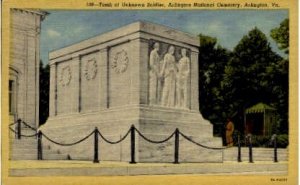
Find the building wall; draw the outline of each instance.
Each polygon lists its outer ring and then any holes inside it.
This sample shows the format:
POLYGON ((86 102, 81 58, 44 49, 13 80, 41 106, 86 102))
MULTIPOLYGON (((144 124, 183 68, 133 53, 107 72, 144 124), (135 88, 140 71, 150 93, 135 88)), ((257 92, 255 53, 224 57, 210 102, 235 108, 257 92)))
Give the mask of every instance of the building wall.
POLYGON ((39 48, 40 30, 41 22, 44 16, 45 16, 45 12, 27 10, 19 9, 11 9, 11 23, 10 27, 11 31, 10 40, 10 80, 14 84, 13 88, 15 95, 14 103, 16 106, 11 113, 17 119, 21 119, 33 126, 38 125, 39 115, 39 73, 40 61, 39 48))

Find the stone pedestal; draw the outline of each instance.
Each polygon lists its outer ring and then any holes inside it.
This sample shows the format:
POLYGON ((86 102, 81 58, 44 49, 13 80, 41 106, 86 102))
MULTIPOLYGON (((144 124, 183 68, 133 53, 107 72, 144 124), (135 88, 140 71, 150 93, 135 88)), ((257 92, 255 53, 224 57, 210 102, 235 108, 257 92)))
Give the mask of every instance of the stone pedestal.
MULTIPOLYGON (((174 132, 176 128, 200 144, 216 147, 221 147, 221 139, 213 137, 213 129, 211 124, 202 118, 199 112, 198 71, 198 53, 199 39, 182 32, 163 26, 145 22, 137 22, 129 25, 50 53, 51 76, 50 93, 50 116, 47 122, 41 129, 47 136, 61 143, 70 143, 82 138, 91 132, 97 127, 106 138, 113 141, 119 140, 128 130, 132 124, 149 139, 156 140, 164 139, 174 132)), ((174 162, 174 138, 163 144, 153 144, 146 141, 136 133, 136 162, 174 162)), ((184 162, 222 162, 222 151, 203 149, 180 137, 179 161, 184 162)), ((101 138, 99 143, 100 153, 100 160, 130 161, 130 137, 127 137, 122 143, 114 145, 106 144, 101 138)), ((56 146, 44 140, 45 144, 69 154, 74 159, 92 159, 94 143, 92 137, 77 146, 63 147, 56 146)))

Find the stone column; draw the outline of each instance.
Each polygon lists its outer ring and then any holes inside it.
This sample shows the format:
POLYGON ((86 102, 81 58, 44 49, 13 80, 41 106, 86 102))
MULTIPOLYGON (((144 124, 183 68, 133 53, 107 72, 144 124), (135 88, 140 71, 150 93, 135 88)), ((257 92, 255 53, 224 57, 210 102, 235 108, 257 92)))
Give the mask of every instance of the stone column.
POLYGON ((39 126, 39 111, 40 89, 40 84, 39 86, 40 80, 40 49, 39 51, 40 43, 40 17, 36 17, 37 22, 38 21, 36 26, 37 26, 36 30, 35 41, 35 49, 36 53, 35 58, 36 56, 35 61, 36 65, 35 69, 36 73, 36 82, 35 105, 35 114, 36 112, 35 119, 35 125, 37 129, 39 126))
POLYGON ((140 50, 138 60, 139 58, 139 74, 140 72, 139 81, 139 90, 140 96, 139 104, 148 104, 149 86, 149 70, 148 66, 149 58, 149 44, 148 40, 144 39, 139 39, 139 46, 140 50))
POLYGON ((56 105, 57 103, 57 71, 57 67, 56 63, 54 63, 50 65, 50 83, 49 106, 49 117, 55 116, 57 113, 56 105))
POLYGON ((99 67, 99 74, 98 78, 100 78, 99 82, 100 82, 99 88, 100 88, 99 92, 100 94, 99 99, 100 97, 100 102, 99 109, 101 110, 106 109, 109 107, 108 96, 108 87, 109 83, 108 74, 108 48, 104 48, 100 50, 99 55, 99 63, 98 61, 99 67))
POLYGON ((191 92, 190 99, 190 106, 192 111, 199 111, 199 80, 198 57, 199 52, 194 50, 192 50, 191 53, 191 87, 190 94, 191 92))
POLYGON ((139 38, 130 41, 131 48, 130 55, 131 53, 130 62, 130 77, 131 81, 130 94, 130 103, 131 105, 135 105, 140 104, 140 84, 141 82, 140 77, 141 79, 140 70, 140 65, 145 61, 141 60, 142 58, 140 51, 141 51, 141 45, 140 47, 141 41, 141 39, 139 38))
POLYGON ((80 112, 81 108, 81 100, 80 102, 81 96, 80 88, 81 86, 81 73, 80 56, 78 55, 73 55, 72 58, 72 74, 74 81, 73 80, 72 90, 74 94, 72 102, 73 102, 72 111, 73 113, 80 112))

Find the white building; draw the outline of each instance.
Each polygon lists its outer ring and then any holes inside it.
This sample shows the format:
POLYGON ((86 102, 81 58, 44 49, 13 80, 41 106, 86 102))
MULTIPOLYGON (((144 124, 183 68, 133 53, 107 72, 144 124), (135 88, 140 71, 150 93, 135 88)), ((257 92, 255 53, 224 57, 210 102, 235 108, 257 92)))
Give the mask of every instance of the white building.
POLYGON ((39 119, 39 79, 40 57, 39 47, 41 22, 48 13, 39 10, 19 9, 11 9, 11 13, 10 51, 9 76, 9 111, 15 122, 18 118, 33 126, 37 128, 39 119))

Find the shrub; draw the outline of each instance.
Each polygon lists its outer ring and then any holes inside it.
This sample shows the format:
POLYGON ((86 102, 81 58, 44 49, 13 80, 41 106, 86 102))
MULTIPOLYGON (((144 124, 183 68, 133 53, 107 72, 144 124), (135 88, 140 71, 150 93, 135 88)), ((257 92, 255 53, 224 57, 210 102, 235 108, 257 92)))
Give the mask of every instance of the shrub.
MULTIPOLYGON (((271 141, 272 136, 266 136, 252 135, 252 146, 255 147, 267 147, 272 148, 274 147, 273 143, 272 139, 271 141)), ((280 148, 286 148, 288 145, 289 144, 288 139, 288 135, 286 134, 280 134, 282 135, 277 135, 277 147, 280 148)), ((234 144, 236 147, 238 144, 238 134, 240 137, 240 142, 241 146, 248 146, 248 142, 245 135, 238 132, 236 132, 233 134, 234 144)))

